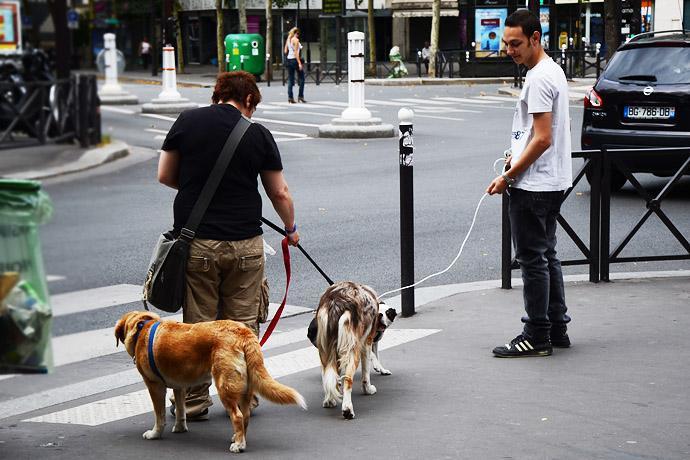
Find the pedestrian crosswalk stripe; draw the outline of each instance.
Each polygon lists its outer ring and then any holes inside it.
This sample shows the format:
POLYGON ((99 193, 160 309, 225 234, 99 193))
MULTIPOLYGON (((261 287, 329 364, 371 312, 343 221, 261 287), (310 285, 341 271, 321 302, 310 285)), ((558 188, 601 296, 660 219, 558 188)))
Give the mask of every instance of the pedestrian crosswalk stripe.
POLYGON ((453 121, 463 121, 466 120, 462 118, 448 117, 436 116, 428 115, 417 115, 418 118, 426 118, 437 119, 453 121))
POLYGON ((436 100, 425 99, 407 98, 398 98, 392 100, 396 101, 405 102, 405 103, 418 105, 423 107, 429 104, 434 105, 452 105, 451 102, 436 100))
POLYGON ((328 113, 309 111, 287 110, 282 111, 266 111, 262 113, 269 115, 309 115, 322 117, 333 118, 338 114, 332 113, 328 113))
POLYGON ((269 131, 275 136, 284 136, 297 137, 301 137, 305 138, 310 136, 307 135, 302 133, 294 133, 281 131, 271 130, 269 131))
MULTIPOLYGON (((152 408, 147 389, 85 404, 76 407, 23 420, 25 422, 61 423, 65 424, 95 426, 151 412, 152 408)), ((297 350, 265 358, 265 365, 271 375, 276 379, 319 366, 318 352, 312 345, 297 350)), ((379 345, 379 350, 383 350, 431 335, 440 331, 439 329, 388 329, 379 345)), ((129 382, 130 373, 134 372, 141 382, 141 378, 135 368, 120 382, 129 382)), ((48 405, 57 404, 52 401, 45 401, 45 395, 37 395, 48 405)), ((210 390, 213 396, 217 393, 213 385, 210 390)), ((166 406, 170 403, 166 399, 166 406)), ((83 385, 84 383, 74 385, 83 385)))
POLYGON ((317 128, 321 125, 318 124, 298 122, 282 120, 271 119, 260 117, 252 117, 252 120, 264 123, 270 123, 295 126, 313 127, 317 128))
POLYGON ((392 106, 399 107, 405 106, 410 104, 405 102, 387 101, 378 100, 374 99, 366 99, 365 101, 365 105, 373 104, 376 105, 392 106))
POLYGON ((287 142, 298 141, 302 141, 306 140, 313 139, 312 137, 306 137, 302 138, 274 138, 274 140, 276 143, 287 142))
POLYGON ((47 282, 51 282, 60 281, 65 279, 65 276, 57 275, 47 275, 46 278, 47 282))
POLYGON ((428 108, 420 107, 415 107, 414 110, 415 113, 432 113, 436 114, 443 113, 483 113, 478 110, 465 109, 461 109, 448 107, 432 107, 434 108, 426 107, 428 108))
POLYGON ((51 304, 54 317, 93 310, 140 301, 142 297, 142 289, 141 285, 121 284, 116 285, 84 290, 54 295, 51 296, 51 304))
MULTIPOLYGON (((35 393, 7 401, 0 402, 0 419, 34 411, 48 406, 60 404, 112 390, 121 387, 141 382, 141 376, 135 368, 126 371, 95 378, 61 387, 35 393)), ((300 328, 286 332, 280 332, 276 331, 261 350, 265 351, 278 348, 300 342, 306 339, 307 328, 300 328)), ((113 331, 112 327, 97 331, 100 335, 107 334, 107 340, 113 353, 123 352, 123 348, 115 348, 113 331)), ((92 344, 86 347, 81 343, 79 348, 101 348, 92 344)))
POLYGON ((324 104, 319 101, 314 102, 310 101, 309 103, 305 104, 299 104, 284 102, 274 103, 275 105, 281 107, 275 107, 276 109, 280 108, 284 108, 288 107, 292 109, 303 109, 308 110, 312 108, 326 109, 337 110, 335 111, 342 110, 339 106, 335 106, 330 104, 324 104))
POLYGON ((514 103, 517 101, 517 97, 497 96, 480 96, 480 100, 484 99, 488 100, 504 102, 509 102, 514 103))
POLYGON ((325 100, 327 101, 316 101, 320 104, 333 105, 343 107, 347 107, 350 105, 346 102, 336 101, 325 100))
POLYGON ((497 102, 475 98, 471 99, 470 98, 448 97, 435 97, 434 100, 440 100, 449 102, 464 103, 489 104, 496 104, 497 102))

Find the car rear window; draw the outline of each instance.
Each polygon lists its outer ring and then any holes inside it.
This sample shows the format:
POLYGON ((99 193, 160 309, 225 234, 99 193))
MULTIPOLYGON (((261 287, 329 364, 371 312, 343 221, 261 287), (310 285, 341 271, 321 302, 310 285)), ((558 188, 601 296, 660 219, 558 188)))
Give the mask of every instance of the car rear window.
POLYGON ((615 81, 635 83, 640 82, 644 83, 669 84, 690 84, 690 47, 665 47, 653 47, 635 48, 617 51, 605 71, 604 78, 615 81))

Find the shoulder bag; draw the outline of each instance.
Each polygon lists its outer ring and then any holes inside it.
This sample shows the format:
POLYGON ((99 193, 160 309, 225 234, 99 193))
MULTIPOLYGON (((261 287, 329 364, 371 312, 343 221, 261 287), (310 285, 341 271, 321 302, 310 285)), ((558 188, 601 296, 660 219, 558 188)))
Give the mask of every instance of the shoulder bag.
POLYGON ((148 303, 160 310, 173 313, 179 311, 184 305, 186 290, 186 269, 191 243, 195 236, 196 231, 236 150, 239 143, 251 122, 242 115, 237 124, 229 135, 208 179, 194 207, 186 224, 176 237, 172 231, 165 232, 160 236, 154 249, 143 288, 143 300, 144 306, 148 311, 148 303))

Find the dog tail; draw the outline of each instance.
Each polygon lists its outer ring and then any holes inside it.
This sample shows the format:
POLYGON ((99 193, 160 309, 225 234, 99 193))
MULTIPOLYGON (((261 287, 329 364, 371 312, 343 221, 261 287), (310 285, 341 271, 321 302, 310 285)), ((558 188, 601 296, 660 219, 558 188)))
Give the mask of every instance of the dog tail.
POLYGON ((317 332, 316 343, 320 353, 323 367, 322 382, 326 400, 340 401, 342 397, 338 388, 339 376, 337 366, 338 366, 337 345, 335 338, 335 334, 328 334, 329 318, 327 309, 319 309, 317 316, 317 332))
POLYGON ((294 389, 278 382, 270 375, 265 367, 263 357, 258 340, 248 341, 245 347, 245 358, 249 382, 249 386, 260 395, 272 402, 279 404, 295 404, 300 406, 303 410, 307 410, 307 405, 305 400, 301 394, 294 389))
POLYGON ((341 374, 344 373, 349 366, 354 365, 354 361, 358 352, 358 340, 352 326, 351 316, 349 311, 345 311, 338 320, 337 350, 338 360, 341 374))

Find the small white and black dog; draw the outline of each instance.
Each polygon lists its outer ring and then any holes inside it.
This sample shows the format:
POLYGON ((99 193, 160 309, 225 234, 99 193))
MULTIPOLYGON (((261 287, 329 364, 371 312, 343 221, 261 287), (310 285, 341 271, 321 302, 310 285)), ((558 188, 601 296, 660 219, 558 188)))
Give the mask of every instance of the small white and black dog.
POLYGON ((392 373, 383 367, 379 359, 377 346, 386 328, 392 324, 397 314, 394 308, 386 309, 385 314, 380 312, 381 306, 385 307, 385 303, 379 303, 377 295, 371 287, 351 282, 339 282, 329 287, 321 298, 315 316, 308 329, 308 339, 318 348, 322 370, 322 381, 325 394, 323 407, 333 407, 342 399, 342 414, 347 419, 355 418, 351 395, 353 377, 361 360, 362 368, 362 386, 364 394, 374 395, 377 388, 370 383, 370 368, 382 375, 388 375, 392 373))

